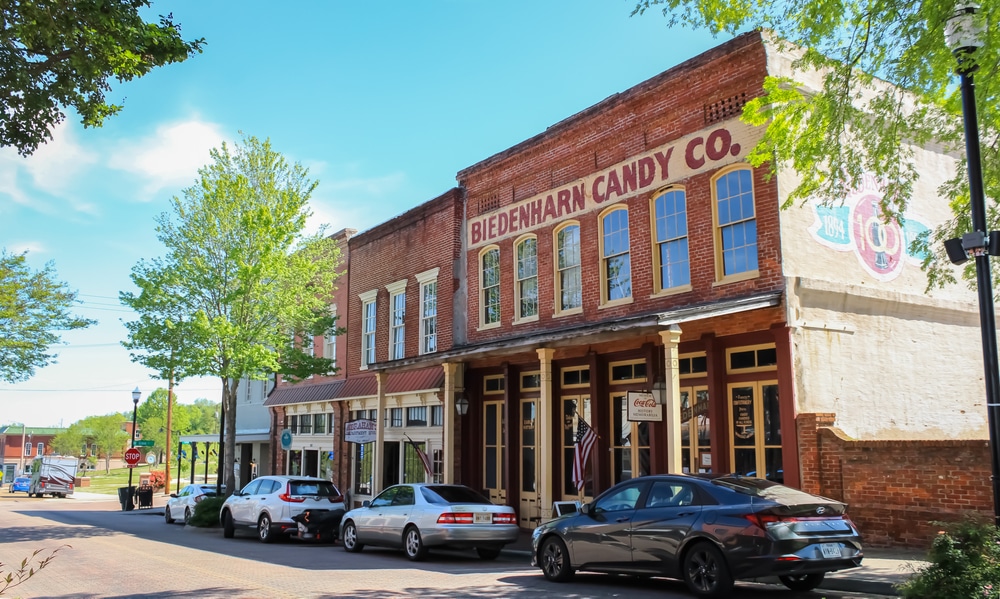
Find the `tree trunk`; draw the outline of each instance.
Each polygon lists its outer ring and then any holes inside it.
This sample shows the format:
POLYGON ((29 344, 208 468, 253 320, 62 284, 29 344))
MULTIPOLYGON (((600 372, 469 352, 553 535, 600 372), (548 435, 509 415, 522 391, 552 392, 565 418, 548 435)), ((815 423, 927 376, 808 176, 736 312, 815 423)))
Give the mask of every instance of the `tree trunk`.
POLYGON ((221 465, 227 496, 238 490, 234 472, 235 452, 237 395, 240 379, 223 379, 223 394, 222 399, 225 415, 224 456, 224 465, 221 465))

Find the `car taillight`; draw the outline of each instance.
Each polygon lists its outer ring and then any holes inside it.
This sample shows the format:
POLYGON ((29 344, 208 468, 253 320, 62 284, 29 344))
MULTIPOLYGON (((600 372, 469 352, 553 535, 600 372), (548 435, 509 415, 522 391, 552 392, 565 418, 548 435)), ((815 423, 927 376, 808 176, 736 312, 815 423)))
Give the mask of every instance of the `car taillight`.
POLYGON ((194 500, 195 503, 199 503, 205 496, 203 495, 199 495, 195 497, 194 500))
POLYGON ((769 514, 754 513, 752 514, 746 514, 745 518, 755 525, 762 529, 767 530, 769 527, 779 523, 795 522, 797 519, 793 517, 785 517, 769 514))
POLYGON ((493 516, 493 524, 513 524, 516 522, 514 514, 506 513, 494 513, 493 516))
POLYGON ((293 503, 300 503, 305 501, 305 498, 300 496, 292 496, 290 493, 290 483, 286 483, 286 491, 278 496, 281 501, 293 503))
POLYGON ((343 502, 344 500, 343 496, 337 495, 339 496, 332 496, 328 497, 328 500, 332 503, 336 503, 343 502))
POLYGON ((440 515, 436 522, 439 524, 472 524, 474 517, 472 513, 457 513, 447 512, 440 515))

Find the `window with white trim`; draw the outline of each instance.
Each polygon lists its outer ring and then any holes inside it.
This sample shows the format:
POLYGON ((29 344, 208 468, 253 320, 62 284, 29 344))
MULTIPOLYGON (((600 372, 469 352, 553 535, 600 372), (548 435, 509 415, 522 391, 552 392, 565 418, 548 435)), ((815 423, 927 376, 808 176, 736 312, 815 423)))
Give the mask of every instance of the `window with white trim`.
POLYGON ((371 364, 376 363, 375 347, 375 343, 377 320, 377 312, 376 308, 377 290, 373 290, 360 295, 362 303, 362 346, 361 367, 366 368, 371 364))
POLYGON ((657 292, 691 285, 689 259, 686 202, 685 189, 673 188, 662 192, 653 199, 654 231, 654 240, 655 244, 654 263, 656 278, 655 284, 657 292))
POLYGON ((483 250, 480 255, 480 321, 482 326, 496 325, 500 323, 500 249, 494 246, 483 250))
POLYGON ((386 286, 390 295, 389 346, 389 360, 397 360, 405 358, 405 318, 406 296, 405 291, 406 279, 386 286))
POLYGON ((420 285, 420 345, 419 354, 424 354, 436 352, 437 348, 436 322, 437 314, 437 277, 439 269, 435 268, 415 275, 416 279, 420 285))
POLYGON ((580 228, 578 224, 573 223, 564 226, 556 231, 556 266, 557 270, 556 287, 557 313, 578 309, 582 308, 582 287, 580 241, 580 228))
POLYGON ((751 169, 746 167, 728 171, 717 178, 713 185, 713 193, 715 202, 717 275, 720 279, 746 273, 756 273, 758 269, 757 242, 757 225, 755 216, 754 195, 751 169))
POLYGON ((333 329, 324 336, 323 356, 332 361, 332 366, 336 366, 337 358, 336 360, 337 337, 335 333, 336 325, 337 308, 336 304, 332 304, 330 307, 331 316, 335 318, 334 322, 333 329))
POLYGON ((517 319, 521 320, 538 316, 538 279, 537 256, 537 239, 532 235, 516 243, 516 286, 515 291, 516 295, 517 319))
POLYGON ((602 264, 601 276, 603 300, 607 303, 630 299, 632 294, 628 209, 623 207, 618 207, 606 212, 600 219, 601 232, 602 264))

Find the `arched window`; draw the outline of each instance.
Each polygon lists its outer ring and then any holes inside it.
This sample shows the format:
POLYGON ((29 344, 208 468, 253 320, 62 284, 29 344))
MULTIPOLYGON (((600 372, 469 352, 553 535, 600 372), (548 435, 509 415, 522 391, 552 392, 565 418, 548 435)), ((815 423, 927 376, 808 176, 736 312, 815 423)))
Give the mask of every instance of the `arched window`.
POLYGON ((578 224, 572 223, 559 228, 555 234, 556 262, 556 314, 567 311, 581 309, 582 303, 581 254, 580 249, 580 228, 578 224))
POLYGON ((480 283, 481 287, 480 300, 480 319, 483 327, 500 323, 500 249, 494 246, 483 250, 480 259, 480 283))
POLYGON ((654 265, 656 276, 656 291, 668 290, 690 285, 690 266, 689 262, 686 199, 685 190, 678 188, 665 191, 654 197, 653 204, 655 250, 654 255, 654 265))
POLYGON ((631 279, 630 252, 628 210, 623 207, 613 209, 602 216, 600 220, 601 228, 602 262, 602 286, 603 298, 606 303, 630 299, 632 294, 631 279))
POLYGON ((716 236, 717 278, 721 279, 746 273, 756 273, 758 269, 757 238, 752 171, 748 167, 727 171, 715 180, 713 187, 717 228, 716 236))
POLYGON ((515 246, 516 263, 515 284, 517 314, 516 319, 521 320, 538 316, 538 280, 537 257, 537 239, 532 235, 517 242, 515 246))

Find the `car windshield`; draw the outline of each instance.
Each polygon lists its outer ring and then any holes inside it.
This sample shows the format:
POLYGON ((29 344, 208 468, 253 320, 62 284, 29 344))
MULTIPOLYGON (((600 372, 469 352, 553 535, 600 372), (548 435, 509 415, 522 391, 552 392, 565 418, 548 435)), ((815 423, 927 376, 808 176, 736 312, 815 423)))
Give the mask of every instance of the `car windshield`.
POLYGON ((784 485, 763 479, 734 476, 724 476, 711 479, 713 484, 730 489, 738 493, 764 498, 787 505, 793 505, 813 502, 824 499, 784 485))
POLYGON ((296 481, 294 480, 289 482, 289 491, 290 495, 307 495, 323 497, 336 497, 340 495, 338 490, 330 481, 296 481))
POLYGON ((422 495, 428 503, 437 504, 491 504, 491 502, 485 497, 471 488, 462 486, 449 486, 442 485, 438 486, 428 486, 420 488, 422 495))

